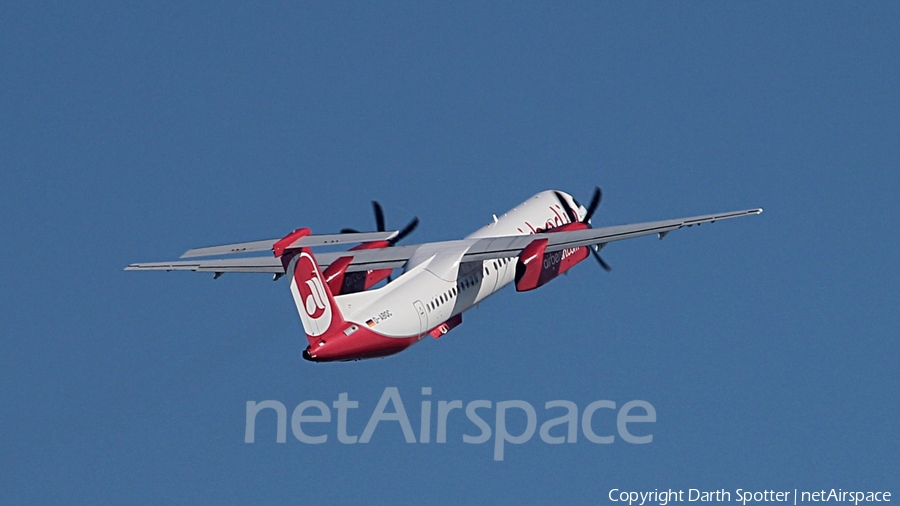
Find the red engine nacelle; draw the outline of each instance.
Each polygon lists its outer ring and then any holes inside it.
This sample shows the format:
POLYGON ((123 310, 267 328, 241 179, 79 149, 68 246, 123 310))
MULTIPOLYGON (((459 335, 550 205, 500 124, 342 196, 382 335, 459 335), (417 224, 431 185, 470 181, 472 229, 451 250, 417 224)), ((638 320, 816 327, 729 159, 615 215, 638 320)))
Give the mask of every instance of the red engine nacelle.
MULTIPOLYGON (((535 289, 543 285, 572 268, 573 266, 587 258, 590 253, 587 246, 576 247, 548 253, 545 251, 548 243, 548 239, 536 239, 522 250, 516 266, 515 282, 517 291, 526 291, 535 289)), ((588 229, 588 225, 578 222, 563 225, 546 231, 547 233, 588 229)))
MULTIPOLYGON (((352 256, 341 257, 330 265, 323 273, 323 277, 334 295, 354 293, 366 290, 388 277, 391 273, 392 269, 383 269, 351 272, 347 274, 346 270, 352 260, 352 256)), ((350 251, 368 249, 384 248, 390 246, 389 241, 374 241, 360 244, 350 249, 350 251)))

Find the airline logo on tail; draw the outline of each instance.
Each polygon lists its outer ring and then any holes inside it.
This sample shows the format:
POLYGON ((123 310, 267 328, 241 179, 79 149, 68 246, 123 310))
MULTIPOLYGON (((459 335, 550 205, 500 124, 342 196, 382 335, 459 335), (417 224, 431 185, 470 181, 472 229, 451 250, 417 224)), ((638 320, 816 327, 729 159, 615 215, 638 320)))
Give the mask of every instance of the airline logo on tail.
POLYGON ((316 337, 325 334, 332 324, 333 316, 329 295, 325 286, 320 272, 315 260, 307 251, 303 250, 296 256, 291 285, 291 290, 304 328, 309 336, 316 337))

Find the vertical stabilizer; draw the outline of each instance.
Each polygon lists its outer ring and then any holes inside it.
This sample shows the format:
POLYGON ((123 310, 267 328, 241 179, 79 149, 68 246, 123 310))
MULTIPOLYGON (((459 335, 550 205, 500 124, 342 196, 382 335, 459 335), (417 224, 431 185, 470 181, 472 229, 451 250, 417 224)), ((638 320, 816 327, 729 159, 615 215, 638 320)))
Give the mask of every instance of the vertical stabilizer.
POLYGON ((304 329, 310 344, 316 346, 329 332, 339 330, 344 326, 345 322, 339 309, 312 252, 309 248, 285 249, 281 258, 286 267, 286 272, 290 277, 290 288, 304 329))

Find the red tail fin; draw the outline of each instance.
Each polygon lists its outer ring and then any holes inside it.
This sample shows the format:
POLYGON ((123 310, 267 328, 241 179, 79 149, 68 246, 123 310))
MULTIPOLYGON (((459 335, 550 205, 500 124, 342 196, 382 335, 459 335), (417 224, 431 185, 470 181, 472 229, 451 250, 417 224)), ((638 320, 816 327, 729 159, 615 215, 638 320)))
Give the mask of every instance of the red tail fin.
POLYGON ((280 257, 285 268, 285 274, 290 276, 290 287, 299 315, 310 345, 316 346, 330 331, 342 328, 345 322, 319 267, 310 248, 290 248, 291 243, 310 233, 309 229, 298 229, 273 245, 273 252, 276 257, 280 257))
POLYGON ((293 256, 289 262, 287 272, 291 275, 290 286, 298 312, 308 339, 311 345, 315 345, 330 331, 342 328, 345 322, 339 308, 335 302, 328 284, 324 282, 324 278, 312 252, 309 248, 302 248, 298 251, 292 250, 284 254, 293 256))

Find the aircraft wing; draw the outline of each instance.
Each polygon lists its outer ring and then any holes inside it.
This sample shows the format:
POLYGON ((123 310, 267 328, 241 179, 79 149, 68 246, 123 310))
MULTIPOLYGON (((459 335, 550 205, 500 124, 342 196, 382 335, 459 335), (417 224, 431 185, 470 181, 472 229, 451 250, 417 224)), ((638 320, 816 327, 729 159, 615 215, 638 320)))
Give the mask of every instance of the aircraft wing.
POLYGON ((761 214, 762 208, 660 221, 563 232, 548 232, 523 236, 513 236, 481 239, 470 248, 463 259, 467 261, 476 261, 517 256, 519 252, 534 240, 544 238, 548 239, 547 252, 596 244, 605 244, 616 241, 653 234, 658 234, 661 239, 670 232, 680 228, 750 215, 761 214))
POLYGON ((547 251, 555 251, 573 247, 597 244, 602 244, 641 236, 658 234, 660 240, 670 232, 681 228, 728 219, 760 214, 763 210, 760 208, 669 220, 650 222, 640 224, 624 225, 552 234, 558 236, 549 238, 547 251))
MULTIPOLYGON (((597 244, 601 245, 616 241, 653 234, 658 234, 661 239, 671 231, 681 228, 762 213, 762 208, 660 221, 563 232, 547 232, 538 234, 484 238, 472 241, 461 261, 478 261, 517 256, 532 241, 544 238, 548 239, 547 252, 597 244)), ((125 270, 184 270, 223 273, 230 272, 285 273, 280 260, 274 257, 249 257, 228 259, 190 260, 131 264, 125 270)), ((340 257, 353 257, 347 272, 368 270, 401 268, 422 245, 410 245, 376 249, 322 253, 317 253, 316 258, 322 270, 340 257)), ((269 250, 275 241, 257 241, 255 242, 189 250, 183 257, 205 255, 238 253, 269 250)), ((336 234, 332 236, 319 236, 306 246, 333 244, 338 242, 327 242, 334 238, 342 242, 358 242, 361 237, 348 237, 370 234, 391 234, 390 233, 336 234)))

